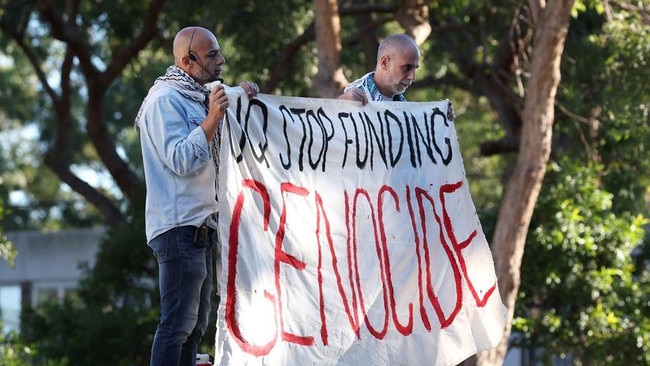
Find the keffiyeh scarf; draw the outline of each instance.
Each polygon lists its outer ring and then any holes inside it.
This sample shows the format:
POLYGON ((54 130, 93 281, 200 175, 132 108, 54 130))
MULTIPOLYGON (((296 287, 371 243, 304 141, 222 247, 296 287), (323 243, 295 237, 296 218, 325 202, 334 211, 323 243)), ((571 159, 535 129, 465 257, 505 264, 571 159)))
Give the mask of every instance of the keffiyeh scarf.
MULTIPOLYGON (((365 75, 361 78, 349 84, 349 85, 346 89, 354 87, 363 89, 368 91, 371 101, 381 101, 385 100, 385 98, 378 89, 374 80, 374 72, 370 72, 365 75)), ((406 99, 403 94, 397 94, 391 99, 394 101, 399 101, 403 102, 407 100, 406 99)))
MULTIPOLYGON (((167 67, 166 73, 155 80, 152 90, 165 86, 172 88, 188 98, 201 102, 204 106, 207 115, 209 107, 209 98, 210 90, 196 81, 186 72, 175 65, 167 67)), ((219 168, 219 154, 221 127, 220 125, 211 145, 213 158, 216 167, 219 168)), ((140 127, 140 121, 146 101, 145 99, 135 119, 135 127, 137 131, 140 127)))

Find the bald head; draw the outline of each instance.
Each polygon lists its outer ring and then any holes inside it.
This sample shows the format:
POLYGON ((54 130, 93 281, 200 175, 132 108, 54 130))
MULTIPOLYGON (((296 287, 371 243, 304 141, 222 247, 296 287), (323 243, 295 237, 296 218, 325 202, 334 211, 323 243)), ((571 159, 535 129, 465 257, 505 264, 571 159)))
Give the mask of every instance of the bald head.
POLYGON ((395 35, 392 35, 384 39, 381 43, 378 49, 377 60, 378 63, 382 56, 387 56, 392 57, 396 54, 411 53, 415 53, 420 54, 419 48, 415 42, 413 38, 405 34, 399 34, 395 35))
POLYGON ((216 36, 209 30, 201 27, 191 26, 183 29, 178 32, 174 39, 173 46, 174 64, 183 70, 199 83, 203 84, 217 80, 220 76, 225 59, 221 53, 221 49, 218 43, 216 36))
POLYGON ((192 26, 193 27, 187 27, 179 31, 174 38, 173 47, 173 53, 175 62, 178 66, 181 62, 182 57, 189 55, 190 51, 195 52, 208 42, 212 42, 216 43, 216 38, 213 33, 206 29, 205 28, 192 26))

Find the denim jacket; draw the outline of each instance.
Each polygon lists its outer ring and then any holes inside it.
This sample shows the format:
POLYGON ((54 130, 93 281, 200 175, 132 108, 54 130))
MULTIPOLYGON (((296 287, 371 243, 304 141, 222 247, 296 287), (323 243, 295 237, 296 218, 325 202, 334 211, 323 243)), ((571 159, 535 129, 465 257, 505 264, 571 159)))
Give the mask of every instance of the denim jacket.
POLYGON ((216 193, 217 170, 212 157, 212 150, 200 125, 207 115, 203 103, 205 96, 179 91, 167 83, 161 82, 154 85, 142 105, 139 120, 140 137, 147 192, 145 208, 146 233, 147 241, 175 227, 188 225, 199 226, 209 216, 218 210, 216 193))

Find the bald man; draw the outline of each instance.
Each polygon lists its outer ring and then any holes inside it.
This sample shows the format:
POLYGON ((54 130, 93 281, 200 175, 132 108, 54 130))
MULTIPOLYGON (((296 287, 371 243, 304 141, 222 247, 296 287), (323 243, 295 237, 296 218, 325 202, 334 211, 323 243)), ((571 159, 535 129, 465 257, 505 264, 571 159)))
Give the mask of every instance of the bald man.
POLYGON ((365 105, 369 101, 405 101, 403 94, 415 79, 416 70, 419 66, 421 54, 419 48, 412 38, 405 34, 397 34, 385 38, 379 46, 375 71, 367 74, 347 86, 339 99, 358 101, 365 105))
MULTIPOLYGON (((216 36, 207 29, 199 27, 187 27, 178 32, 173 42, 174 64, 167 69, 165 74, 157 79, 142 104, 135 121, 140 135, 146 186, 145 223, 147 243, 151 248, 158 262, 161 314, 152 345, 150 366, 195 366, 198 344, 206 330, 210 313, 214 271, 214 256, 218 256, 217 214, 218 208, 217 198, 218 158, 220 127, 229 104, 226 91, 222 85, 207 89, 206 84, 219 80, 225 60, 216 36)), ((256 84, 244 81, 240 85, 251 99, 260 91, 256 84)))
MULTIPOLYGON (((356 101, 360 102, 364 105, 371 101, 407 101, 403 94, 415 79, 417 70, 420 65, 421 53, 413 38, 405 34, 397 34, 388 37, 383 40, 378 48, 377 61, 375 70, 352 82, 346 86, 343 93, 337 99, 356 101)), ((456 117, 450 101, 447 116, 451 121, 456 117)))

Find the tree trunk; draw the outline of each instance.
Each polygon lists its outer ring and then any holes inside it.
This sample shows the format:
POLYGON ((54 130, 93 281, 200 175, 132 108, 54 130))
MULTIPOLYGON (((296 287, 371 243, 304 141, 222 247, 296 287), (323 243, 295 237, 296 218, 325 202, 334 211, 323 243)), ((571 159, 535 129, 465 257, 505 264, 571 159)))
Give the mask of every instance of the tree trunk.
POLYGON ((318 52, 318 71, 313 86, 315 94, 321 97, 332 98, 338 97, 341 94, 343 87, 348 83, 340 67, 340 54, 342 48, 340 34, 340 19, 338 9, 338 5, 336 0, 315 0, 315 7, 316 41, 318 52))
POLYGON ((429 36, 432 30, 431 26, 429 23, 429 7, 426 1, 420 0, 404 0, 402 4, 399 7, 396 15, 399 23, 405 30, 405 32, 414 38, 416 44, 421 45, 429 36))
MULTIPOLYGON (((124 216, 120 208, 120 203, 113 200, 100 189, 91 185, 72 171, 71 146, 75 145, 70 136, 75 124, 72 114, 72 80, 73 66, 75 57, 86 80, 89 94, 86 109, 86 126, 89 139, 96 150, 99 158, 106 168, 123 194, 132 202, 136 202, 143 197, 143 187, 137 175, 121 157, 107 127, 103 115, 103 101, 110 85, 139 53, 158 33, 158 19, 164 8, 165 0, 154 0, 149 5, 141 33, 134 38, 133 42, 120 50, 107 64, 106 70, 101 72, 93 65, 91 50, 80 35, 83 33, 75 22, 79 14, 79 4, 75 2, 63 14, 54 2, 45 2, 40 13, 41 18, 49 25, 52 37, 66 44, 66 55, 60 71, 61 80, 58 94, 55 88, 50 86, 39 58, 24 38, 24 33, 8 32, 21 48, 30 61, 46 93, 50 97, 55 108, 57 126, 54 141, 45 157, 45 163, 60 180, 98 209, 109 226, 115 225, 124 221, 124 216)), ((6 33, 5 25, 0 25, 6 33)))
POLYGON ((525 241, 533 211, 541 188, 551 150, 551 141, 554 116, 554 104, 557 88, 560 81, 560 64, 569 23, 570 15, 574 0, 558 0, 546 2, 542 0, 531 0, 530 3, 535 29, 531 70, 531 76, 526 87, 521 140, 517 164, 509 180, 500 209, 493 239, 493 253, 500 294, 508 310, 508 319, 502 341, 495 349, 476 355, 476 365, 501 365, 506 355, 517 294, 520 283, 520 267, 524 251, 525 241))

